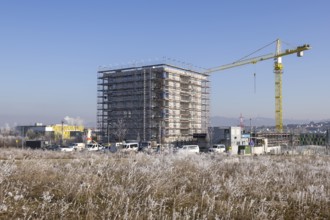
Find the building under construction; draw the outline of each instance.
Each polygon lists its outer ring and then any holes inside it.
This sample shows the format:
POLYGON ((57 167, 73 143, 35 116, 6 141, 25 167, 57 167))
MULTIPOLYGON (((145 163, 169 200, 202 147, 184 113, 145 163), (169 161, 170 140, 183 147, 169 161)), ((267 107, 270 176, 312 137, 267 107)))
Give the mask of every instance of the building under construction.
POLYGON ((187 141, 193 139, 193 134, 206 133, 209 125, 209 82, 208 75, 200 72, 167 64, 159 64, 136 67, 105 69, 98 71, 98 88, 97 125, 104 142, 108 140, 113 141, 131 140, 146 141, 155 141, 163 143, 172 143, 176 141, 187 141))

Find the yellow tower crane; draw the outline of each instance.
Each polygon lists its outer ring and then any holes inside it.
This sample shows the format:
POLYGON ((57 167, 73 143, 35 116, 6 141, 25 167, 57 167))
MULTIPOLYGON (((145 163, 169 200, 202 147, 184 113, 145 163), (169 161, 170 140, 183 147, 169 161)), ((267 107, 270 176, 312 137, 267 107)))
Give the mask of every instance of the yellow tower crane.
POLYGON ((275 112, 276 130, 279 132, 283 132, 282 106, 282 76, 283 72, 282 57, 288 55, 296 53, 298 57, 303 57, 303 51, 311 49, 310 45, 306 44, 297 47, 292 49, 288 49, 283 52, 281 50, 281 43, 280 39, 276 39, 276 52, 265 55, 260 56, 247 59, 243 59, 233 63, 227 64, 213 68, 207 69, 204 73, 208 74, 228 69, 235 67, 244 65, 249 64, 255 64, 258 62, 271 59, 274 59, 275 86, 275 112))

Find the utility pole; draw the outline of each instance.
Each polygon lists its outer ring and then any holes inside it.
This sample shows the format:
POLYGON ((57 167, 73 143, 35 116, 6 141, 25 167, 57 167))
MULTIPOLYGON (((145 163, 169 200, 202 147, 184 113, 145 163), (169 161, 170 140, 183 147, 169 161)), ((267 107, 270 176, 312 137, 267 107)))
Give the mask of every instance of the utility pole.
POLYGON ((22 150, 24 147, 25 135, 25 131, 23 130, 25 130, 23 125, 22 128, 22 150))
POLYGON ((63 127, 64 121, 62 120, 61 122, 62 126, 62 130, 61 141, 61 145, 63 145, 63 127))
POLYGON ((109 147, 109 125, 110 125, 108 121, 107 126, 107 144, 109 147))
POLYGON ((158 141, 160 145, 161 143, 161 137, 162 139, 161 134, 161 121, 159 121, 159 126, 158 137, 158 141))

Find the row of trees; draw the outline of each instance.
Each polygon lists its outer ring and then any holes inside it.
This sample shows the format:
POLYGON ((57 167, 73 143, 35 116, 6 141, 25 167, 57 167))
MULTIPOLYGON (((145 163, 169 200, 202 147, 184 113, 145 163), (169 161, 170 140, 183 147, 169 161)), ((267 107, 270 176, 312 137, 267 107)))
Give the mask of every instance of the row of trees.
POLYGON ((0 128, 0 147, 9 147, 18 146, 19 143, 22 143, 22 138, 20 137, 18 132, 14 129, 9 127, 9 125, 5 125, 7 126, 0 128))

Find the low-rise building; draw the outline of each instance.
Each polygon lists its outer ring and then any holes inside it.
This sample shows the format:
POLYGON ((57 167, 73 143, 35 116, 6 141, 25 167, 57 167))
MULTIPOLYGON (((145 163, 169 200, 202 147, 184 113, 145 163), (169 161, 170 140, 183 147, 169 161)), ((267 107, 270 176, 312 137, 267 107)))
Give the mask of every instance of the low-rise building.
POLYGON ((212 144, 224 144, 228 150, 230 148, 233 153, 237 153, 238 151, 238 146, 241 145, 248 145, 248 139, 243 137, 242 139, 242 131, 241 127, 214 127, 210 130, 212 130, 211 139, 212 144))
POLYGON ((57 124, 51 125, 44 125, 41 123, 36 123, 33 125, 26 125, 16 126, 16 129, 20 135, 20 136, 24 137, 28 137, 31 139, 40 139, 40 137, 44 137, 51 140, 58 141, 63 140, 78 139, 82 139, 82 137, 84 133, 84 126, 80 125, 57 124))

